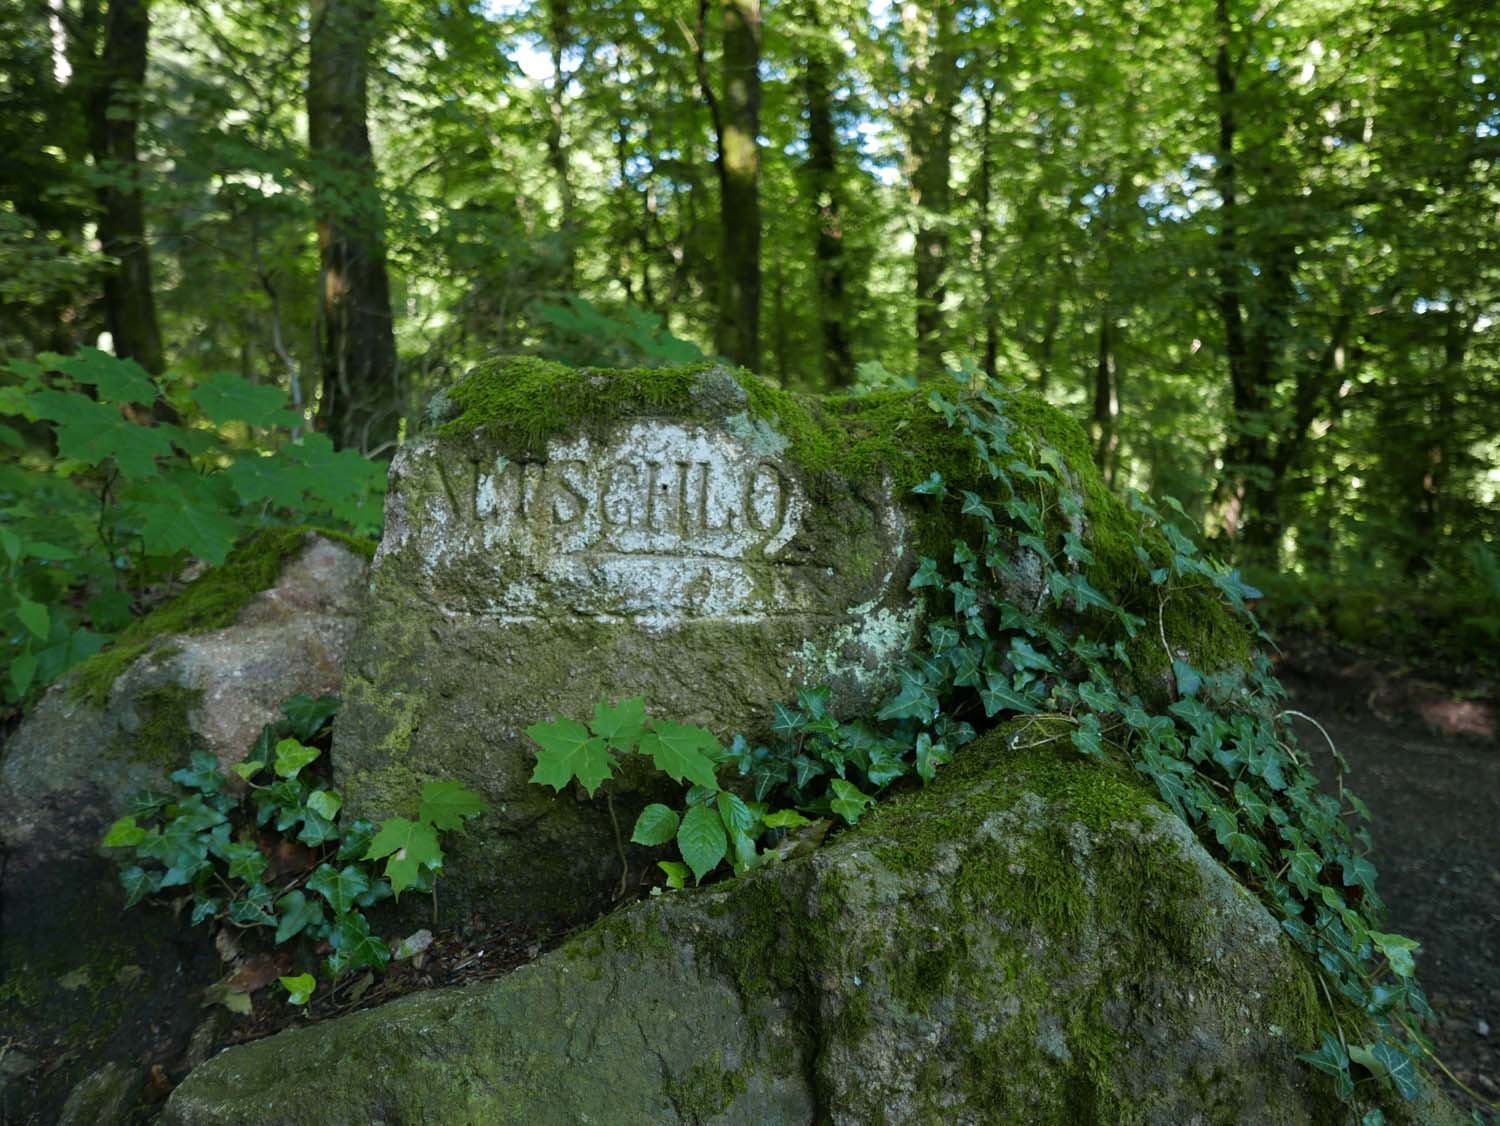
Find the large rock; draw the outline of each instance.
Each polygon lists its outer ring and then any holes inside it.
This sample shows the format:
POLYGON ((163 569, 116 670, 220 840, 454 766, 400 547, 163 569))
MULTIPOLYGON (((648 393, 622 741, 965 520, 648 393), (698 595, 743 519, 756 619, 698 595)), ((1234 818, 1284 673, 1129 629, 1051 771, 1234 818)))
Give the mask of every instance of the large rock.
MULTIPOLYGON (((1016 724, 970 748, 927 789, 893 798, 819 852, 701 891, 672 893, 609 917, 553 953, 497 982, 435 991, 226 1051, 193 1072, 168 1101, 164 1119, 173 1124, 558 1123, 1069 1123, 1326 1123, 1344 1118, 1325 1080, 1295 1059, 1323 1019, 1313 978, 1266 910, 1128 776, 1076 758, 1061 731, 1035 721, 1016 724)), ((1414 1106, 1387 1106, 1388 1122, 1456 1123, 1448 1107, 1430 1095, 1414 1106)))
POLYGON ((142 910, 125 913, 114 860, 99 845, 105 830, 137 789, 171 789, 167 777, 196 746, 213 750, 226 765, 240 760, 289 695, 337 691, 368 563, 363 551, 341 540, 298 530, 263 532, 132 630, 115 649, 98 655, 48 692, 0 751, 0 988, 0 1043, 55 1066, 36 1068, 5 1085, 1 1118, 20 1102, 20 1091, 41 1082, 26 1100, 44 1108, 56 1100, 69 1080, 109 1059, 128 1060, 134 1069, 162 1061, 199 1018, 187 988, 218 967, 211 948, 168 913, 142 910))
MULTIPOLYGON (((449 856, 443 902, 456 911, 479 905, 510 918, 587 911, 620 876, 615 830, 603 802, 563 800, 529 783, 535 756, 524 729, 542 719, 590 716, 597 701, 643 695, 654 714, 753 736, 768 729, 774 703, 788 701, 802 682, 829 681, 841 709, 866 709, 889 687, 895 663, 919 624, 920 608, 905 589, 915 561, 908 495, 873 456, 858 475, 835 467, 829 444, 855 445, 857 433, 814 418, 815 404, 770 390, 750 376, 718 367, 604 373, 521 360, 478 371, 451 393, 446 422, 405 446, 392 465, 384 537, 372 568, 370 610, 347 670, 334 756, 339 783, 356 815, 409 813, 423 779, 458 779, 486 794, 495 813, 449 856)), ((615 785, 616 821, 628 825, 642 799, 615 785)))

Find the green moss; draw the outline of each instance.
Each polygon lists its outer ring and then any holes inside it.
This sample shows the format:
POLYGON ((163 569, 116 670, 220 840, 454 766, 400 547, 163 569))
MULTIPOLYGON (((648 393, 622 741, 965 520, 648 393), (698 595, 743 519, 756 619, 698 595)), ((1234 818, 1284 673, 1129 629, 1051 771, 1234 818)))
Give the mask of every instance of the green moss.
POLYGON ((188 761, 191 752, 197 744, 189 716, 202 704, 203 690, 175 684, 166 684, 142 691, 135 702, 140 714, 140 726, 131 736, 123 735, 116 749, 133 761, 160 767, 164 771, 174 769, 188 761))
POLYGON ((286 560, 301 547, 310 531, 340 542, 367 558, 373 557, 375 543, 322 529, 296 527, 267 529, 255 533, 234 549, 222 565, 212 569, 188 585, 181 593, 123 630, 110 647, 82 662, 72 675, 71 690, 76 698, 102 707, 115 680, 149 649, 155 639, 164 635, 201 633, 231 625, 256 595, 275 584, 286 560))
POLYGON ((746 1089, 745 1078, 736 1070, 727 1070, 723 1067, 720 1054, 716 1051, 710 1060, 694 1065, 680 1081, 668 1076, 665 1092, 673 1108, 682 1120, 689 1123, 702 1123, 726 1111, 746 1089))

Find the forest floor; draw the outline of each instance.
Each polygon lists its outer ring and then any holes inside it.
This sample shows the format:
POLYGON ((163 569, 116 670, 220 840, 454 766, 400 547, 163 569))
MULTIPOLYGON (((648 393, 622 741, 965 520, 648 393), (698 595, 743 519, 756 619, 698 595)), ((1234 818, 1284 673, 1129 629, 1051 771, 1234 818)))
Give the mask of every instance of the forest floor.
MULTIPOLYGON (((1293 639, 1278 669, 1296 708, 1316 718, 1351 764, 1345 784, 1372 809, 1378 886, 1388 908, 1388 929, 1421 941, 1417 970, 1440 1021, 1432 1031, 1439 1056, 1461 1083, 1488 1103, 1500 1103, 1500 718, 1500 685, 1477 682, 1461 668, 1411 667, 1315 640, 1293 639)), ((1323 745, 1323 736, 1305 720, 1297 720, 1300 746, 1310 749, 1323 745)), ((1443 1084, 1465 1108, 1489 1109, 1446 1077, 1443 1084)))

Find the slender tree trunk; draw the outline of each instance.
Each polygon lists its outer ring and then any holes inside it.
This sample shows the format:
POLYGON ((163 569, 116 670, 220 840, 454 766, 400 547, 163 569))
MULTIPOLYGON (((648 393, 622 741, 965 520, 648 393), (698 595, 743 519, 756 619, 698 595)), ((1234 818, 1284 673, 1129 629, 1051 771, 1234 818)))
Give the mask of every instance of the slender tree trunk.
POLYGON ((97 191, 99 209, 98 236, 103 252, 117 261, 104 275, 103 315, 117 356, 133 359, 154 375, 164 370, 165 360, 154 300, 150 254, 147 240, 137 139, 148 50, 149 28, 148 0, 111 0, 104 21, 104 40, 97 56, 88 61, 86 108, 90 149, 96 169, 106 178, 97 191))
POLYGON ((943 370, 944 328, 942 308, 946 297, 946 272, 949 241, 948 217, 951 206, 951 163, 953 110, 959 87, 955 18, 957 8, 953 0, 938 0, 932 13, 918 14, 914 5, 906 9, 908 43, 913 54, 910 96, 913 103, 909 123, 909 184, 917 215, 915 249, 916 356, 919 373, 930 374, 943 370))
POLYGON ((564 133, 567 76, 564 71, 564 56, 571 42, 569 0, 548 0, 549 32, 553 78, 548 94, 548 121, 547 146, 549 161, 557 181, 561 214, 559 234, 562 255, 561 281, 564 291, 575 292, 577 288, 577 267, 578 231, 576 196, 573 189, 569 154, 564 133))
POLYGON ((837 145, 833 114, 833 70, 817 0, 807 0, 805 18, 814 39, 804 63, 803 83, 809 123, 806 173, 815 226, 815 273, 824 384, 831 389, 852 386, 855 374, 849 327, 848 291, 844 253, 840 185, 837 167, 837 145))
POLYGON ((317 421, 337 447, 371 451, 391 442, 397 433, 402 401, 384 246, 384 217, 368 126, 367 72, 379 0, 312 0, 307 100, 310 148, 316 167, 315 204, 320 253, 320 369, 322 394, 317 421))
POLYGON ((761 43, 760 0, 723 0, 723 42, 724 102, 719 142, 721 169, 721 217, 723 233, 722 293, 716 342, 719 351, 738 364, 757 371, 761 361, 759 321, 761 293, 759 175, 760 160, 758 143, 761 97, 759 70, 761 43))
POLYGON ((1037 391, 1039 395, 1045 396, 1050 382, 1051 369, 1061 318, 1061 297, 1062 291, 1061 286, 1054 288, 1043 324, 1043 331, 1038 350, 1038 370, 1037 391))
POLYGON ((1118 421, 1120 410, 1117 359, 1114 340, 1116 331, 1114 312, 1107 304, 1101 309, 1095 372, 1091 433, 1094 444, 1094 459, 1108 485, 1113 486, 1116 456, 1119 444, 1118 421))
POLYGON ((980 147, 977 173, 979 178, 977 201, 979 231, 978 238, 979 269, 981 282, 981 313, 983 320, 983 347, 982 370, 992 380, 997 377, 998 347, 998 300, 994 290, 992 201, 993 150, 992 131, 995 86, 992 80, 984 82, 981 100, 980 147))

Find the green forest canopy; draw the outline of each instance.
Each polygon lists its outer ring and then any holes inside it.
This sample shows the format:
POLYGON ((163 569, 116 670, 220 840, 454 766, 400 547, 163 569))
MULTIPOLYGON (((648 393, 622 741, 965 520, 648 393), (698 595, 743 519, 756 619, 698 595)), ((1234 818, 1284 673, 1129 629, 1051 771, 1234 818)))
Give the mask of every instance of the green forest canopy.
MULTIPOLYGON (((396 0, 0 0, 0 361, 102 345, 136 361, 169 390, 143 423, 171 421, 173 394, 226 371, 277 389, 338 448, 385 455, 428 396, 481 357, 520 351, 578 363, 642 364, 720 354, 793 388, 828 391, 965 369, 1036 390, 1088 420, 1096 458, 1109 483, 1180 495, 1223 553, 1325 584, 1422 587, 1456 597, 1471 641, 1500 642, 1500 438, 1500 9, 1483 2, 1296 0, 1088 4, 859 0, 700 0, 693 4, 496 0, 464 6, 396 0)), ((7 443, 12 460, 47 458, 46 438, 21 427, 7 443)))

